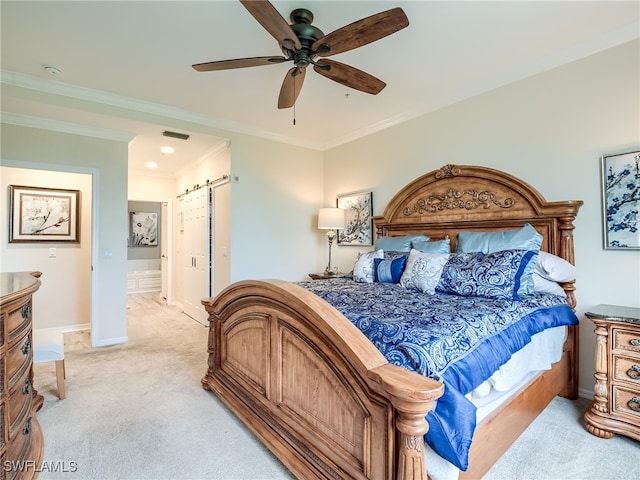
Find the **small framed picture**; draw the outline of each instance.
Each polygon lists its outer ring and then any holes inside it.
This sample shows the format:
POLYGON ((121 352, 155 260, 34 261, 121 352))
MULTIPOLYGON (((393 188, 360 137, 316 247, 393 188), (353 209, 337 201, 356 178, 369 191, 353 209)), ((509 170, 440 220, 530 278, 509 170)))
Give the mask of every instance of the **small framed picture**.
POLYGON ((66 242, 79 243, 80 205, 80 191, 51 188, 9 185, 10 202, 9 225, 9 243, 66 242))
POLYGON ((640 249, 640 150, 626 153, 601 156, 603 221, 604 231, 604 249, 640 249))
POLYGON ((342 194, 337 196, 337 207, 345 209, 345 229, 338 232, 338 245, 345 245, 366 246, 373 245, 372 218, 372 192, 355 192, 357 193, 342 194))

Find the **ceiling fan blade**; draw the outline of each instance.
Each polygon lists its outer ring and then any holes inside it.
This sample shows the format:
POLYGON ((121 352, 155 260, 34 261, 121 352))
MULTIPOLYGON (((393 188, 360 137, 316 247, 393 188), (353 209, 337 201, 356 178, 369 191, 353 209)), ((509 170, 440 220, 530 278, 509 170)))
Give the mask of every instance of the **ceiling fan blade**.
POLYGON ((293 107, 300 92, 305 78, 306 68, 293 67, 287 72, 280 91, 278 102, 278 108, 283 109, 293 107))
POLYGON ((321 56, 329 56, 348 51, 376 41, 408 26, 409 22, 404 12, 401 8, 397 7, 365 18, 340 28, 328 34, 322 38, 314 42, 312 46, 312 51, 316 51, 323 45, 329 46, 329 52, 321 51, 321 56))
POLYGON ((317 63, 320 65, 328 65, 330 68, 323 68, 314 64, 314 70, 318 73, 332 80, 349 87, 363 92, 375 95, 385 88, 386 83, 373 76, 354 67, 329 59, 320 59, 317 63))
POLYGON ((263 0, 240 0, 240 2, 249 12, 278 42, 281 47, 290 50, 298 50, 302 48, 299 40, 294 32, 286 21, 269 1, 263 0))
POLYGON ((264 57, 253 57, 209 62, 191 65, 194 69, 200 72, 224 70, 257 66, 277 64, 287 61, 288 59, 284 57, 272 57, 266 56, 264 57))

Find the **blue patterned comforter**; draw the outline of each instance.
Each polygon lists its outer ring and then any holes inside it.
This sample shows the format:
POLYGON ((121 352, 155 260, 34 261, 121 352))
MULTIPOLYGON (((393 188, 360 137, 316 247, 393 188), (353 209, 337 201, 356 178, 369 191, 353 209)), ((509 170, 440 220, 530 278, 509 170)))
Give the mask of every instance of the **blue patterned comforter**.
POLYGON ((298 283, 331 304, 361 330, 383 354, 389 362, 438 380, 445 384, 445 392, 427 417, 430 427, 424 439, 439 455, 463 470, 467 470, 469 450, 476 424, 475 406, 464 396, 488 378, 516 352, 530 342, 532 335, 554 326, 578 324, 578 319, 562 297, 545 294, 536 294, 520 301, 500 300, 474 296, 461 296, 444 294, 430 295, 408 290, 398 284, 386 283, 357 283, 348 278, 298 283))

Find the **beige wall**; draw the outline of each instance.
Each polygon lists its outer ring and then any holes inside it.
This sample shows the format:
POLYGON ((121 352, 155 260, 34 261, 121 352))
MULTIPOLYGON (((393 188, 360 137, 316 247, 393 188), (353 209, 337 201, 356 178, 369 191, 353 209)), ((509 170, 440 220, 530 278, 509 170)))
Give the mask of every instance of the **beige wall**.
MULTIPOLYGON (((92 292, 92 342, 94 347, 127 341, 126 320, 126 298, 127 220, 123 212, 127 212, 127 142, 112 140, 2 123, 1 157, 3 166, 26 168, 36 171, 82 173, 91 174, 93 199, 92 203, 93 233, 91 237, 91 248, 93 260, 93 270, 90 281, 92 292)), ((72 279, 77 272, 70 272, 62 264, 50 273, 50 280, 43 276, 42 282, 76 282, 72 279)), ((83 303, 87 301, 85 290, 67 292, 71 298, 83 303)), ((10 265, 12 269, 25 270, 26 261, 10 265)), ((45 310, 56 307, 47 303, 39 308, 45 310)), ((82 272, 83 279, 87 279, 87 272, 82 272)), ((86 319, 74 319, 84 323, 86 319)), ((92 266, 84 265, 83 270, 92 266)), ((1 216, 6 219, 6 212, 1 216)))
POLYGON ((232 248, 231 281, 253 278, 277 278, 290 281, 308 279, 307 274, 316 271, 323 265, 323 236, 317 228, 317 211, 323 204, 323 156, 321 152, 237 134, 231 144, 232 157, 231 212, 231 244, 232 248))
POLYGON ((25 169, 0 166, 0 191, 7 193, 10 185, 73 190, 80 190, 80 202, 79 243, 60 242, 56 243, 43 242, 33 243, 8 243, 9 233, 6 213, 9 209, 5 201, 8 195, 4 196, 2 201, 3 213, 0 230, 0 270, 4 272, 13 271, 42 271, 42 285, 33 300, 34 312, 34 329, 62 329, 66 330, 88 328, 91 320, 91 252, 92 234, 91 230, 92 190, 92 175, 25 169), (52 248, 54 256, 49 256, 52 248))
MULTIPOLYGON (((604 251, 602 245, 602 219, 599 157, 603 154, 623 152, 640 148, 640 59, 639 42, 635 41, 492 91, 329 151, 325 155, 325 203, 330 204, 338 193, 359 190, 372 190, 374 214, 380 214, 386 204, 398 190, 415 178, 448 163, 483 165, 503 170, 525 180, 538 189, 547 200, 584 200, 575 224, 575 255, 578 272, 577 287, 578 314, 581 319, 580 344, 580 387, 583 394, 593 393, 594 325, 583 316, 584 312, 601 303, 640 306, 640 251, 604 251)), ((357 251, 351 247, 337 247, 335 251, 338 264, 345 270, 351 268, 357 251)))

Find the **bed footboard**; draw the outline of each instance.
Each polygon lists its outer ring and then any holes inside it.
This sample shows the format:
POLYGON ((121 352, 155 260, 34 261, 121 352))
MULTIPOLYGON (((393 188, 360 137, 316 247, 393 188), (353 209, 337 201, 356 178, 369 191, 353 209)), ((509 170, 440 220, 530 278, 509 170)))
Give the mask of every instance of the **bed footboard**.
POLYGON ((361 332, 328 303, 297 285, 279 281, 241 281, 230 286, 214 299, 206 299, 202 301, 209 314, 208 369, 202 381, 203 387, 214 392, 297 477, 308 479, 327 479, 331 478, 427 480, 422 437, 429 427, 424 417, 444 391, 442 384, 389 363, 361 332))

